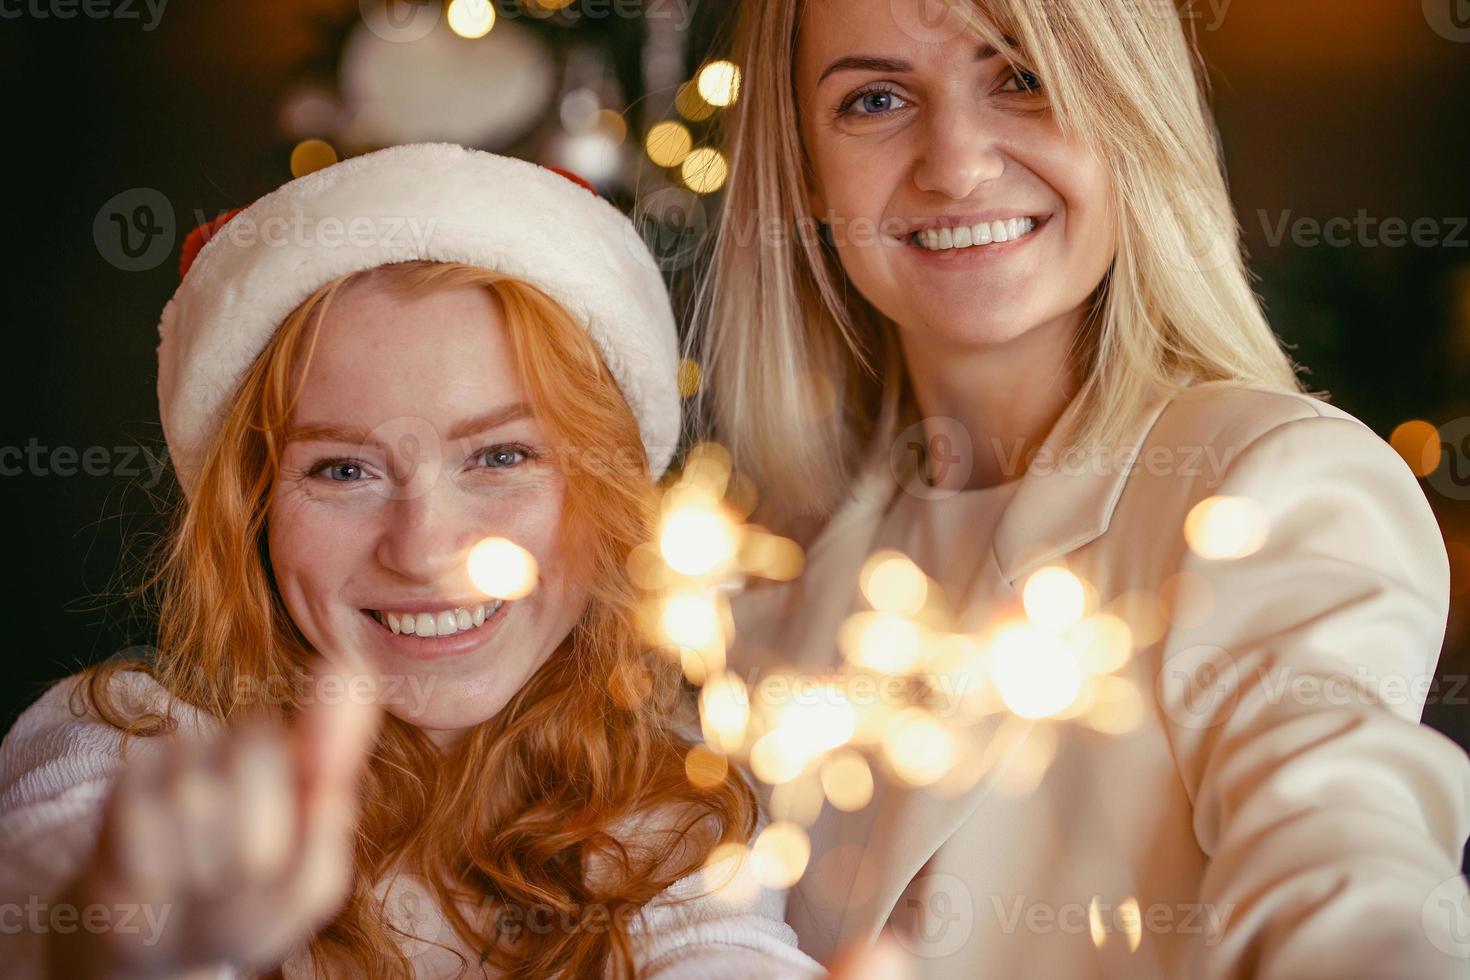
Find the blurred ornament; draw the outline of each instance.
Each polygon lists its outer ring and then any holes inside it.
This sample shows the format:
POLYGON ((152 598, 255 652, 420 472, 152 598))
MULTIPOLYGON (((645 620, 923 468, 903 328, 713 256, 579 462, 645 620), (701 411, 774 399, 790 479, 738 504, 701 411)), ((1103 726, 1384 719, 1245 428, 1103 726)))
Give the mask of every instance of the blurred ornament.
MULTIPOLYGON (((412 39, 395 39, 370 29, 366 19, 348 37, 341 61, 341 87, 349 117, 350 140, 366 147, 425 141, 445 141, 495 149, 508 145, 529 131, 545 113, 556 87, 551 54, 531 30, 507 20, 485 36, 471 40, 456 35, 447 24, 436 23, 430 31, 412 39)), ((463 0, 471 5, 488 4, 489 0, 463 0)))

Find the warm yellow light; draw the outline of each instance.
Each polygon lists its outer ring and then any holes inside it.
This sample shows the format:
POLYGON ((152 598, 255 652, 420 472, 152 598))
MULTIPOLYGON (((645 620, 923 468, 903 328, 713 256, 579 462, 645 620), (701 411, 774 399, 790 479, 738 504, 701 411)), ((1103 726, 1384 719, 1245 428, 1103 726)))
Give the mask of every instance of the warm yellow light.
POLYGON ((673 121, 665 121, 656 124, 649 129, 645 141, 645 149, 650 159, 659 166, 668 167, 678 166, 685 161, 693 145, 692 137, 689 131, 683 124, 673 121))
POLYGON ((919 786, 929 785, 943 776, 953 763, 955 751, 951 735, 938 720, 926 711, 916 708, 908 708, 896 715, 888 725, 883 740, 885 755, 896 774, 906 782, 919 786))
POLYGON ((685 82, 679 86, 674 100, 675 108, 683 117, 692 121, 701 121, 708 118, 716 111, 716 107, 705 101, 698 91, 697 85, 693 82, 685 82))
POLYGON ((725 492, 732 474, 732 463, 728 450, 715 442, 701 442, 692 447, 686 455, 679 481, 681 489, 679 499, 700 502, 706 507, 717 506, 720 498, 725 492))
POLYGON ((849 748, 834 753, 823 763, 821 771, 821 783, 826 796, 835 808, 850 812, 862 809, 872 799, 873 781, 870 767, 861 753, 849 748))
POLYGON ((1051 630, 1065 630, 1080 621, 1086 609, 1086 597, 1083 584, 1079 578, 1067 569, 1057 566, 1048 566, 1034 573, 1026 580, 1022 594, 1023 604, 1028 617, 1036 626, 1051 630))
POLYGON ((702 369, 697 362, 687 358, 681 358, 678 365, 677 381, 681 397, 688 398, 698 393, 702 384, 702 369))
POLYGON ((728 772, 728 762, 725 757, 702 746, 693 746, 685 756, 685 773, 690 784, 698 788, 707 789, 717 786, 724 781, 728 772))
POLYGON ((1092 679, 1090 687, 1092 697, 1083 717, 1086 723, 1095 730, 1108 734, 1124 734, 1137 729, 1145 719, 1145 706, 1136 688, 1129 680, 1119 677, 1107 675, 1092 679))
POLYGON ((290 171, 294 177, 301 177, 331 165, 338 161, 338 156, 334 148, 328 143, 319 139, 306 139, 297 144, 293 149, 290 160, 290 171))
POLYGON ((494 7, 490 0, 451 0, 446 13, 447 22, 456 35, 469 39, 482 37, 490 31, 494 25, 496 17, 494 7))
POLYGON ((820 750, 803 739, 802 733, 789 729, 777 728, 761 736, 750 749, 750 769, 761 780, 773 786, 788 782, 800 775, 820 750))
POLYGON ((905 617, 885 612, 866 612, 852 615, 844 623, 839 634, 839 644, 844 654, 854 665, 889 673, 902 673, 914 665, 920 655, 922 638, 918 625, 905 617))
POLYGON ((594 121, 594 126, 609 136, 614 143, 621 143, 627 137, 627 123, 622 114, 613 109, 603 108, 598 111, 594 121))
POLYGON ((519 599, 533 591, 538 581, 538 567, 535 559, 528 551, 508 539, 497 537, 488 537, 477 543, 470 552, 467 563, 469 577, 478 590, 489 597, 510 600, 519 599))
POLYGON ((774 581, 788 581, 797 577, 804 567, 804 554, 800 546, 793 540, 759 530, 747 528, 742 540, 740 552, 740 564, 749 572, 774 581))
POLYGON ((737 675, 721 673, 709 678, 700 690, 699 701, 701 726, 705 741, 723 751, 737 750, 743 742, 750 715, 748 693, 742 680, 737 675))
POLYGON ((668 564, 681 574, 693 576, 710 575, 728 567, 732 562, 736 552, 734 529, 727 517, 716 509, 679 504, 665 517, 660 536, 660 550, 668 564))
POLYGON ((1141 914, 1137 899, 1130 896, 1120 903, 1118 911, 1118 916, 1128 941, 1130 952, 1136 952, 1141 942, 1141 914))
POLYGON ((711 889, 718 893, 723 900, 735 906, 745 906, 758 895, 761 883, 754 873, 750 847, 733 841, 715 846, 704 863, 704 877, 711 889))
POLYGON ((683 160, 681 168, 681 177, 686 186, 697 193, 704 194, 712 193, 722 187, 728 175, 728 166, 724 157, 716 148, 703 147, 689 152, 683 160))
POLYGON ((1102 919, 1098 897, 1094 895, 1088 905, 1089 923, 1091 937, 1096 947, 1100 949, 1104 946, 1107 937, 1105 925, 1102 919))
POLYGON ((803 693, 800 700, 792 700, 782 705, 773 712, 773 727, 784 731, 811 756, 837 748, 850 740, 857 729, 857 713, 843 691, 835 685, 823 684, 803 693))
POLYGON ((710 596, 698 592, 681 592, 670 596, 665 600, 660 622, 665 637, 673 644, 691 649, 703 649, 716 646, 723 640, 719 612, 710 596))
POLYGON ((885 550, 871 555, 860 572, 860 586, 867 601, 876 610, 908 616, 914 615, 923 608, 928 594, 928 581, 926 576, 907 556, 895 551, 885 550))
POLYGON ((723 107, 731 105, 738 99, 740 80, 740 72, 738 67, 729 61, 719 60, 705 65, 698 74, 697 87, 699 95, 712 106, 723 107))
POLYGON ((1090 674, 1107 674, 1117 670, 1124 665, 1132 654, 1133 644, 1132 635, 1127 623, 1117 616, 1109 613, 1100 613, 1086 618, 1067 633, 1066 640, 1077 654, 1084 669, 1090 674))
POLYGON ((1425 477, 1437 470, 1441 460, 1442 446, 1437 428, 1429 422, 1421 420, 1409 420, 1397 426, 1391 434, 1389 442, 1409 466, 1416 476, 1425 477))
POLYGON ((804 829, 792 821, 776 821, 768 825, 757 837, 751 848, 751 860, 754 873, 761 884, 774 889, 788 888, 800 880, 810 859, 810 841, 804 829))
POLYGON ((1077 655, 1054 635, 1029 626, 1014 626, 1002 630, 993 641, 990 650, 990 669, 993 682, 1007 708, 1020 717, 1035 719, 1058 714, 1072 704, 1081 692, 1083 676, 1077 655))
POLYGON ((1264 544, 1267 536, 1267 521, 1263 508, 1253 499, 1242 497, 1214 496, 1201 501, 1187 514, 1184 530, 1186 540, 1193 551, 1201 557, 1216 560, 1232 560, 1251 555, 1264 544))

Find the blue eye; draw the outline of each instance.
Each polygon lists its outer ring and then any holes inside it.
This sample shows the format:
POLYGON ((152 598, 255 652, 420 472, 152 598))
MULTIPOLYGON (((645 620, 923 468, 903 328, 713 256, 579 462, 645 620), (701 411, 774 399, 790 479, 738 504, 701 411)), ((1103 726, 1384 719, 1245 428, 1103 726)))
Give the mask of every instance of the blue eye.
POLYGON ((850 114, 873 116, 883 115, 905 107, 908 103, 891 89, 877 88, 856 92, 849 96, 838 108, 838 115, 850 114))
POLYGON ((341 483, 361 482, 365 475, 363 465, 349 460, 336 459, 320 461, 308 471, 307 476, 312 477, 325 473, 329 481, 341 483))
POLYGON ((476 458, 484 462, 484 468, 511 468, 533 457, 530 450, 525 447, 517 445, 502 445, 483 449, 476 453, 476 458))

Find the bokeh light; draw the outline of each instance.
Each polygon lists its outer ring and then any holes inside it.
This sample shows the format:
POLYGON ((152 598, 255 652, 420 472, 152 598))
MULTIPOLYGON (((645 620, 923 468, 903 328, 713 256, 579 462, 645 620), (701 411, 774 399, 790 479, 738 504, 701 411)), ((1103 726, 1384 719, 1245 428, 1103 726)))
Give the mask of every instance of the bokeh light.
POLYGON ((468 575, 477 589, 489 597, 510 600, 522 598, 534 590, 538 580, 538 568, 534 556, 513 541, 499 537, 486 537, 473 547, 468 558, 468 575))
POLYGON ((1267 537, 1267 521, 1263 508, 1255 501, 1246 497, 1214 496, 1201 501, 1187 514, 1184 530, 1186 540, 1193 551, 1202 558, 1217 560, 1233 560, 1248 556, 1261 548, 1267 537))

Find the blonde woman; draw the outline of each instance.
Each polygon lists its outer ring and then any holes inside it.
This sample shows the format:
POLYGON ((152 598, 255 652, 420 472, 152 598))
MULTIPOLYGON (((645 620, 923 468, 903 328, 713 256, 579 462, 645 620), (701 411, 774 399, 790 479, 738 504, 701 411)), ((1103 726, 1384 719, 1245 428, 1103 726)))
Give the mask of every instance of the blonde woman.
POLYGON ((794 586, 748 592, 735 608, 742 649, 823 677, 843 663, 833 638, 861 603, 857 571, 875 550, 900 549, 937 583, 965 630, 980 638, 1023 615, 1018 598, 1035 572, 1060 565, 1091 589, 1088 611, 1107 610, 1129 627, 1129 658, 1116 675, 1142 697, 1135 723, 1109 736, 1079 724, 1021 726, 1026 735, 964 792, 940 794, 880 773, 871 803, 851 814, 827 807, 811 829, 810 869, 788 898, 787 918, 813 956, 869 940, 889 923, 925 976, 1454 977, 1467 970, 1466 887, 1458 872, 1470 821, 1470 765, 1455 743, 1418 723, 1446 626, 1449 569, 1436 522, 1411 472, 1391 449, 1355 418, 1302 390, 1249 285, 1196 60, 1174 4, 1133 0, 750 0, 739 9, 735 56, 744 74, 730 129, 728 193, 700 323, 713 431, 762 490, 765 521, 811 541, 807 573, 794 586))
POLYGON ((117 659, 53 687, 13 726, 0 751, 0 904, 8 911, 0 949, 5 976, 66 978, 567 976, 809 976, 814 970, 761 891, 722 890, 701 869, 717 843, 748 840, 758 816, 750 790, 735 777, 698 789, 685 776, 678 669, 640 643, 626 557, 650 532, 657 478, 668 465, 679 427, 673 318, 657 271, 624 216, 589 190, 545 168, 452 145, 401 146, 344 162, 288 184, 226 220, 194 257, 161 322, 159 409, 183 496, 153 581, 160 632, 151 658, 117 659), (493 596, 478 590, 467 565, 474 544, 500 538, 490 571, 529 567, 493 596))

